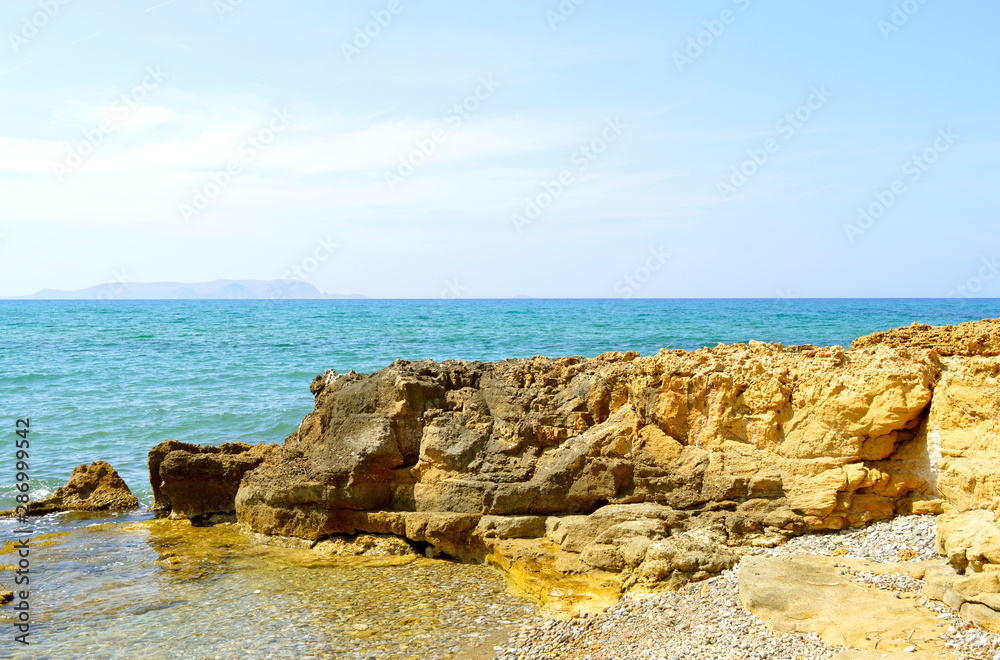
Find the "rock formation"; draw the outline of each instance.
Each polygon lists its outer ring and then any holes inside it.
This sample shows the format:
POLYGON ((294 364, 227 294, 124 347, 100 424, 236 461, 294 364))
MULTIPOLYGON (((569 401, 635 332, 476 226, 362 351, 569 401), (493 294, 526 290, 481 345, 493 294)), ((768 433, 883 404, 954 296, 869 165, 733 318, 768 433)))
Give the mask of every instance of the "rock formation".
POLYGON ((920 348, 933 350, 941 356, 1000 356, 1000 324, 993 320, 963 323, 958 325, 934 326, 916 323, 909 326, 871 334, 855 340, 850 349, 860 349, 879 345, 895 348, 920 348))
MULTIPOLYGON (((996 432, 999 423, 1000 320, 940 328, 917 326, 861 338, 848 350, 751 342, 689 352, 662 350, 656 355, 609 353, 593 358, 534 358, 497 362, 396 362, 373 375, 325 373, 311 383, 316 406, 280 448, 215 449, 165 442, 150 452, 150 471, 158 506, 189 516, 234 512, 242 526, 259 535, 312 544, 329 537, 361 533, 398 535, 427 551, 469 560, 491 559, 528 582, 547 573, 586 576, 620 589, 679 584, 714 574, 739 560, 732 546, 775 544, 794 534, 843 528, 906 513, 995 512, 1000 504, 996 432)), ((969 533, 946 535, 941 545, 958 567, 980 569, 996 560, 969 533)))
POLYGON ((154 499, 153 510, 165 511, 196 520, 212 516, 225 516, 235 513, 234 499, 244 474, 257 467, 278 449, 277 445, 251 445, 243 443, 224 443, 218 447, 206 447, 168 440, 154 447, 149 453, 148 462, 154 499))
POLYGON ((28 503, 28 515, 37 516, 62 511, 75 511, 124 510, 139 508, 139 503, 128 487, 111 465, 104 461, 97 461, 89 465, 81 465, 75 468, 67 484, 54 492, 49 498, 28 503))

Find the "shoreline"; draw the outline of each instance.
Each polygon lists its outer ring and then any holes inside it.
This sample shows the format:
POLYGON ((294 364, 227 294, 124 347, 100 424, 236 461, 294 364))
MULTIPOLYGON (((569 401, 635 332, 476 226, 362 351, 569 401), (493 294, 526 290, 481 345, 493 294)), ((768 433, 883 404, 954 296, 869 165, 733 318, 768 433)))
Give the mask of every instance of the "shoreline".
MULTIPOLYGON (((1000 654, 1000 635, 963 620, 953 608, 923 596, 924 581, 911 576, 932 564, 945 565, 935 546, 936 517, 928 515, 895 518, 856 529, 800 535, 774 548, 745 548, 744 562, 704 581, 694 582, 678 590, 624 595, 620 601, 600 611, 553 617, 539 611, 506 619, 478 618, 483 625, 481 641, 463 645, 459 651, 424 646, 417 656, 404 650, 358 651, 357 658, 434 658, 460 660, 630 660, 644 658, 673 660, 733 658, 760 660, 779 657, 860 659, 871 658, 954 658, 993 660, 1000 654), (850 583, 906 600, 933 616, 942 645, 937 651, 907 652, 905 648, 866 655, 852 653, 851 646, 831 641, 842 629, 819 615, 795 620, 795 626, 824 628, 823 632, 783 632, 781 625, 748 610, 741 601, 740 575, 748 556, 784 558, 826 557, 850 576, 850 583), (511 632, 496 631, 495 623, 511 632)), ((253 582, 265 556, 279 557, 315 571, 329 561, 312 551, 275 547, 259 556, 252 538, 229 523, 198 529, 188 521, 159 519, 143 522, 117 522, 95 514, 91 522, 106 530, 109 546, 120 546, 124 537, 142 529, 160 529, 159 553, 167 553, 157 564, 180 577, 197 568, 192 562, 206 541, 217 547, 226 534, 236 534, 250 553, 238 569, 225 569, 218 579, 253 582)), ((453 570, 478 584, 487 574, 472 578, 482 568, 506 581, 508 594, 512 593, 512 579, 499 568, 435 559, 378 556, 378 550, 327 565, 388 566, 425 562, 432 572, 453 570)), ((55 552, 64 532, 37 538, 40 546, 55 552)), ((245 607, 256 598, 244 592, 240 599, 225 604, 226 609, 245 607)), ((321 650, 301 648, 302 657, 323 657, 321 650)), ((464 624, 457 628, 444 627, 431 635, 447 635, 446 630, 470 632, 464 624)), ((883 614, 883 630, 892 631, 892 617, 883 614)), ((880 615, 878 609, 859 612, 860 619, 880 615)), ((100 533, 90 527, 77 529, 77 533, 100 533)), ((427 593, 440 601, 445 592, 427 593)), ((41 640, 48 631, 43 627, 37 631, 41 640)), ((524 603, 522 592, 515 601, 524 603)), ((354 632, 367 634, 367 627, 354 632)))
MULTIPOLYGON (((427 551, 477 563, 491 557, 523 591, 536 594, 545 613, 567 608, 594 611, 632 593, 673 591, 726 574, 746 556, 807 534, 856 527, 911 514, 946 514, 962 530, 970 510, 967 480, 976 499, 976 466, 991 456, 974 447, 954 460, 956 444, 990 429, 977 418, 955 424, 956 397, 980 397, 991 388, 1000 351, 1000 321, 983 321, 939 328, 917 324, 860 338, 848 349, 754 343, 688 351, 661 351, 654 356, 614 352, 591 358, 536 358, 489 363, 397 361, 372 375, 328 371, 312 380, 315 408, 281 447, 202 448, 166 442, 150 452, 150 470, 158 505, 180 516, 197 517, 232 509, 243 527, 279 543, 284 539, 311 545, 328 538, 358 534, 395 535, 427 551), (198 474, 208 478, 196 491, 186 487, 198 474), (217 472, 231 481, 212 481, 217 472)), ((953 528, 937 547, 951 565, 939 560, 941 593, 962 591, 953 601, 967 618, 993 623, 992 602, 973 589, 1000 591, 1000 586, 969 586, 953 546, 982 570, 988 562, 953 528)), ((893 641, 891 650, 935 648, 940 635, 893 641)), ((854 646, 890 642, 865 635, 842 642, 854 646)), ((750 609, 766 615, 742 589, 740 599, 750 609)), ((807 566, 806 572, 826 571, 830 566, 807 566)))
MULTIPOLYGON (((543 615, 495 649, 502 658, 534 657, 562 644, 558 657, 625 657, 640 640, 651 658, 670 650, 692 653, 691 638, 740 658, 784 650, 823 658, 846 647, 904 653, 972 653, 995 660, 997 637, 951 618, 930 601, 945 601, 965 618, 1000 631, 1000 554, 994 437, 1000 406, 994 396, 1000 374, 1000 320, 954 326, 911 326, 858 338, 849 349, 755 343, 647 355, 613 352, 593 358, 536 358, 495 362, 397 362, 371 375, 328 371, 312 380, 315 407, 281 446, 225 443, 214 448, 165 440, 148 453, 155 511, 190 522, 154 521, 148 529, 183 528, 198 539, 240 523, 240 545, 264 556, 363 554, 378 546, 385 552, 454 558, 470 567, 492 562, 523 595, 535 595, 543 615), (890 600, 865 584, 892 585, 890 600), (818 555, 779 559, 811 547, 818 555), (592 649, 565 645, 590 638, 592 649), (743 637, 728 635, 737 621, 743 637)), ((135 501, 109 464, 78 467, 69 484, 40 506, 87 506, 86 500, 135 501), (86 485, 87 475, 100 475, 105 491, 86 485)))

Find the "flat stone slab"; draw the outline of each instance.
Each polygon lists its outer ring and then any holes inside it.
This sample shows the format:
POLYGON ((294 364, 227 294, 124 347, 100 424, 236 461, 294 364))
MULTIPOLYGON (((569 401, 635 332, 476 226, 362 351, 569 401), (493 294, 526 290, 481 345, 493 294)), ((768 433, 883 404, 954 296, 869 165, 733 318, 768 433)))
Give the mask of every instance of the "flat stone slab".
POLYGON ((940 656, 919 652, 883 652, 879 651, 850 649, 843 652, 837 655, 834 660, 935 660, 940 656))
POLYGON ((817 633, 825 643, 880 652, 873 655, 841 656, 844 660, 852 658, 883 658, 883 653, 898 652, 913 646, 917 650, 903 654, 906 658, 938 657, 944 648, 936 615, 920 605, 914 597, 896 598, 893 593, 851 581, 842 559, 810 555, 800 555, 786 558, 745 557, 740 565, 739 594, 744 607, 763 618, 775 633, 817 633))

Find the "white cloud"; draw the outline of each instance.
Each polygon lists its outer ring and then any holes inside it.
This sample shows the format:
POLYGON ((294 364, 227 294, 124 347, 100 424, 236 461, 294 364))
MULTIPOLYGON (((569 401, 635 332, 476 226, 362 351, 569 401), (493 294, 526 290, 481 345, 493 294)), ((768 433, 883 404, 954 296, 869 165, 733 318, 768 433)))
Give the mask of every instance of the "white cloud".
POLYGON ((280 210, 291 207, 304 213, 329 212, 339 216, 367 217, 393 210, 482 215, 485 207, 496 213, 540 177, 545 168, 525 167, 524 162, 550 161, 553 170, 567 166, 571 152, 594 131, 589 122, 560 122, 512 117, 473 116, 456 129, 442 119, 383 121, 359 126, 356 120, 318 117, 309 111, 293 111, 292 123, 249 161, 244 150, 248 139, 265 129, 273 115, 259 99, 240 106, 229 100, 199 100, 165 92, 176 104, 142 104, 96 140, 85 137, 100 126, 102 119, 116 119, 108 103, 64 103, 51 113, 57 120, 59 138, 0 136, 0 171, 13 176, 0 182, 8 216, 22 221, 109 225, 175 221, 178 208, 232 160, 240 161, 244 169, 203 214, 206 218, 240 217, 240 223, 267 223, 280 210), (394 194, 389 190, 384 177, 435 133, 447 136, 394 194), (67 156, 74 152, 85 155, 80 163, 67 156), (70 169, 57 177, 57 164, 70 169))

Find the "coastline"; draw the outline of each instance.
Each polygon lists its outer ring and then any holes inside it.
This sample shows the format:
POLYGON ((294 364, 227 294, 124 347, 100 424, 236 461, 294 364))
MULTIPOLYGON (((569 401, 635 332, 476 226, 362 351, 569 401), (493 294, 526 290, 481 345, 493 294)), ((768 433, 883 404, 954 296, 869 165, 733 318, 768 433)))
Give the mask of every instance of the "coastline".
MULTIPOLYGON (((863 334, 917 321, 938 325, 995 316, 1000 306, 991 300, 777 300, 678 300, 348 301, 0 301, 6 350, 0 361, 10 386, 8 403, 20 416, 33 415, 42 441, 32 472, 33 488, 52 491, 65 483, 73 467, 102 458, 113 465, 143 503, 152 502, 144 452, 166 438, 197 444, 281 442, 314 406, 306 385, 315 374, 329 367, 341 373, 378 371, 396 359, 457 359, 491 361, 534 356, 596 355, 616 349, 654 356, 660 348, 689 350, 756 339, 794 344, 845 345, 863 334)), ((0 486, 0 509, 13 508, 13 492, 0 486)))
MULTIPOLYGON (((1000 322, 984 321, 940 328, 919 325, 861 338, 848 349, 754 343, 694 351, 664 351, 645 359, 634 353, 610 353, 593 358, 509 360, 501 363, 399 362, 371 375, 326 373, 313 379, 316 408, 282 446, 259 450, 248 464, 250 447, 215 450, 165 443, 150 452, 150 468, 159 507, 175 516, 198 518, 233 511, 241 526, 276 542, 315 544, 323 539, 364 533, 396 535, 433 553, 477 563, 490 556, 520 586, 536 593, 546 614, 566 614, 566 603, 554 596, 577 588, 598 598, 572 598, 571 608, 594 611, 606 597, 676 590, 724 574, 755 551, 776 547, 804 534, 852 528, 905 515, 941 514, 962 520, 992 486, 977 481, 976 470, 993 452, 967 440, 988 430, 993 422, 957 419, 957 397, 976 399, 990 389, 1000 348, 1000 322), (233 475, 228 483, 210 477, 218 471, 233 475), (190 489, 201 478, 206 490, 190 489)), ((997 618, 987 600, 962 586, 966 567, 948 547, 969 542, 945 538, 938 543, 946 591, 967 589, 954 602, 966 617, 991 626, 997 618)), ((841 638, 830 632, 823 639, 889 651, 945 650, 939 634, 913 639, 916 628, 904 639, 841 638)), ((974 548, 962 552, 977 554, 977 572, 992 565, 974 548)), ((745 593, 742 605, 770 619, 745 593)))
MULTIPOLYGON (((308 642, 315 636, 310 625, 339 609, 328 603, 318 610, 315 598, 303 598, 316 589, 316 571, 339 571, 390 570, 399 558, 361 556, 333 561, 316 557, 309 551, 269 546, 264 552, 230 524, 199 529, 182 520, 100 524, 78 530, 89 535, 88 546, 103 554, 90 560, 95 564, 120 562, 134 535, 160 559, 141 562, 173 582, 186 599, 162 592, 158 601, 136 592, 113 594, 128 621, 157 615, 156 628, 168 634, 161 643, 139 635, 137 640, 117 640, 113 649, 92 640, 89 652, 78 650, 80 639, 73 633, 60 658, 93 657, 92 651, 105 648, 106 657, 141 657, 152 648, 155 657, 169 657, 169 633, 186 629, 189 615, 182 615, 184 608, 207 609, 190 601, 191 594, 216 593, 203 604, 224 614, 223 623, 251 615, 259 622, 280 611, 290 621, 301 620, 296 637, 307 642, 290 647, 297 657, 328 657, 340 639, 355 640, 356 656, 345 647, 337 658, 432 658, 464 660, 555 658, 564 660, 648 658, 674 660, 702 658, 895 658, 950 657, 992 660, 1000 648, 1000 636, 963 621, 952 608, 920 597, 922 583, 904 574, 879 575, 880 563, 899 571, 898 551, 885 550, 894 546, 918 555, 902 562, 916 567, 935 554, 933 516, 923 516, 878 523, 860 529, 796 537, 781 547, 756 553, 780 556, 828 556, 851 573, 851 580, 876 590, 902 596, 933 613, 952 647, 939 654, 910 653, 854 655, 845 647, 824 643, 816 633, 775 633, 761 618, 742 607, 739 598, 739 567, 675 591, 630 596, 602 611, 550 618, 519 597, 503 596, 503 577, 490 567, 416 558, 434 575, 442 568, 456 577, 439 576, 422 586, 432 588, 411 601, 398 591, 398 581, 382 582, 393 608, 418 606, 433 595, 442 610, 454 607, 459 594, 468 599, 470 586, 492 584, 502 589, 482 598, 474 615, 412 634, 413 616, 400 612, 381 633, 368 636, 374 612, 361 607, 347 618, 337 616, 341 632, 326 632, 326 643, 308 642), (479 633, 483 637, 455 652, 443 645, 450 638, 447 630, 479 633), (262 579, 261 567, 278 559, 279 582, 262 579), (308 581, 299 586, 287 580, 288 572, 306 571, 308 581), (423 634, 430 643, 402 647, 408 637, 423 634), (495 614, 499 599, 506 602, 506 617, 495 614), (217 586, 198 585, 211 574, 217 586), (207 549, 215 555, 207 560, 201 555, 207 549), (280 591, 267 592, 267 583, 280 591), (248 553, 239 559, 240 547, 248 553)), ((264 657, 258 647, 260 634, 246 631, 226 644, 220 644, 219 629, 213 633, 213 646, 224 658, 228 647, 235 657, 264 657)), ((93 617, 95 595, 64 605, 79 614, 61 623, 69 628, 93 617)), ((52 564, 59 564, 58 554, 75 553, 80 540, 62 533, 64 548, 42 537, 52 564)), ((274 631, 287 636, 292 630, 280 627, 274 631)), ((388 621, 384 609, 374 620, 388 621)), ((367 578, 366 589, 381 582, 367 578)), ((43 635, 53 635, 52 629, 41 628, 43 635)))
MULTIPOLYGON (((498 657, 631 657, 637 639, 648 644, 649 658, 699 652, 748 657, 777 650, 819 658, 873 642, 868 650, 994 658, 997 636, 953 617, 993 601, 965 589, 966 577, 995 576, 991 552, 968 534, 989 533, 993 490, 986 467, 995 461, 989 410, 963 417, 967 401, 986 406, 997 371, 1000 321, 944 329, 916 326, 860 339, 849 350, 753 343, 693 351, 663 351, 655 356, 615 353, 592 358, 510 360, 499 363, 396 363, 372 375, 324 373, 311 385, 317 406, 281 447, 223 445, 215 449, 169 442, 151 452, 149 464, 157 508, 178 520, 147 523, 186 529, 195 536, 234 527, 222 521, 239 521, 241 545, 250 553, 296 553, 316 559, 317 550, 372 535, 425 555, 462 559, 470 571, 486 562, 499 566, 522 595, 534 593, 545 619, 509 617, 504 625, 524 624, 505 641, 496 629, 488 636, 498 657), (811 550, 838 563, 810 565, 809 570, 839 569, 849 583, 879 581, 859 574, 893 570, 894 597, 942 617, 922 639, 915 626, 899 639, 839 638, 830 629, 788 628, 774 612, 756 607, 743 582, 749 557, 780 555, 793 548, 811 550), (486 444, 471 453, 467 446, 476 428, 500 438, 507 418, 530 422, 531 435, 518 451, 542 446, 529 482, 487 478, 486 444), (818 416, 826 429, 841 429, 832 446, 839 453, 796 456, 790 447, 817 445, 792 442, 797 420, 818 416), (913 520, 892 544, 914 556, 877 557, 865 535, 913 520), (743 638, 690 617, 684 629, 664 622, 725 610, 744 632, 743 638), (687 379, 686 398, 687 421, 679 426, 668 395, 676 379, 687 379), (524 488, 518 482, 549 488, 541 498, 499 497, 502 488, 524 488), (894 566, 870 571, 848 561, 853 553, 861 560, 891 560, 894 566), (477 489, 493 494, 478 512, 464 508, 477 489), (949 522, 934 542, 934 514, 949 522), (931 601, 943 598, 956 606, 947 612, 931 601), (631 480, 619 480, 622 464, 635 472, 631 480), (642 473, 661 480, 640 489, 642 473), (779 437, 768 435, 768 423, 784 429, 779 437), (789 638, 762 632, 765 623, 789 638), (323 473, 336 478, 318 491, 323 473), (298 499, 281 494, 290 484, 298 499), (424 422, 407 427, 413 413, 424 422), (519 396, 533 404, 519 409, 519 396)), ((157 570, 175 571, 169 553, 161 554, 157 570)), ((422 657, 448 657, 447 652, 424 649, 422 657)), ((200 570, 198 580, 211 578, 212 570, 200 570)))

